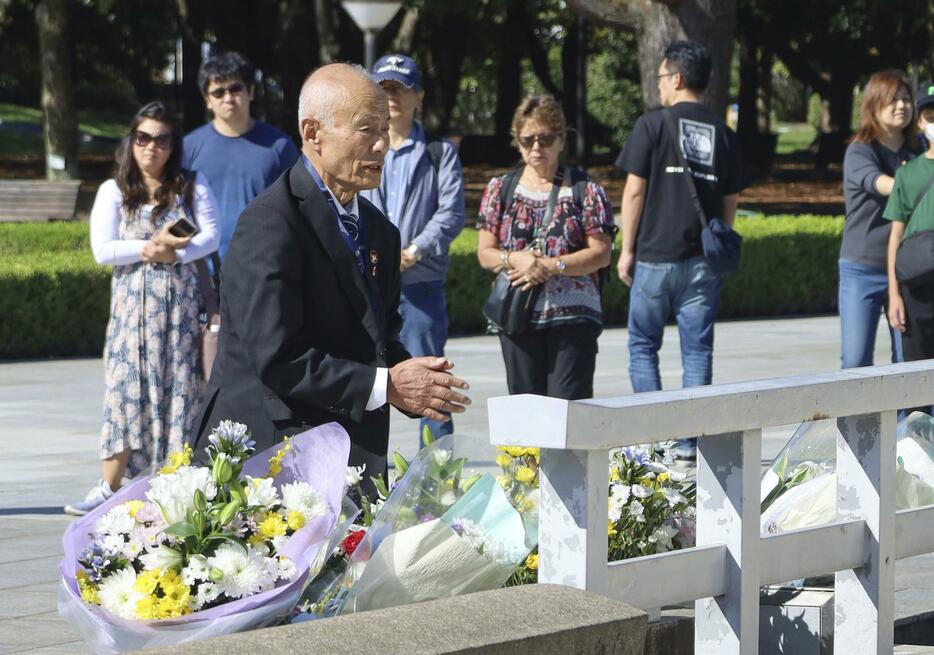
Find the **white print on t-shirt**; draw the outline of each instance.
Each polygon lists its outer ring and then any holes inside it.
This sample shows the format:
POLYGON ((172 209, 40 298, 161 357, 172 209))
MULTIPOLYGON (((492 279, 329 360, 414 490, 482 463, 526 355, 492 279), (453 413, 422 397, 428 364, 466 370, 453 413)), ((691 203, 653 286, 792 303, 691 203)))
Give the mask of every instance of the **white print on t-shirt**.
POLYGON ((714 162, 715 127, 712 125, 682 118, 679 121, 679 142, 686 159, 690 162, 712 167, 714 162))
MULTIPOLYGON (((718 182, 718 177, 714 174, 708 174, 698 171, 691 170, 693 177, 712 182, 718 182)), ((680 166, 666 166, 665 171, 667 173, 671 173, 680 174, 684 172, 684 168, 680 166)))

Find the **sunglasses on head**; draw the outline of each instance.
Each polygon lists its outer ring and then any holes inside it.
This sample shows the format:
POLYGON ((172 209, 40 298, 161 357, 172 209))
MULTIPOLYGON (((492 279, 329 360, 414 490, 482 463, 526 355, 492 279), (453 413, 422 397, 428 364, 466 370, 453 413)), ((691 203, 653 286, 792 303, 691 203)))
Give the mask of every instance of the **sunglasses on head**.
POLYGON ((235 82, 229 85, 217 87, 209 91, 208 94, 216 99, 222 99, 228 92, 233 96, 245 90, 245 85, 241 82, 235 82))
POLYGON ((171 148, 173 133, 165 133, 157 135, 153 135, 141 130, 135 130, 133 134, 135 146, 143 147, 147 147, 150 143, 154 141, 157 148, 164 150, 171 148))
POLYGON ((518 143, 525 149, 531 149, 536 141, 543 147, 546 148, 552 146, 561 135, 557 133, 547 133, 543 134, 538 134, 522 136, 518 136, 517 139, 518 143))

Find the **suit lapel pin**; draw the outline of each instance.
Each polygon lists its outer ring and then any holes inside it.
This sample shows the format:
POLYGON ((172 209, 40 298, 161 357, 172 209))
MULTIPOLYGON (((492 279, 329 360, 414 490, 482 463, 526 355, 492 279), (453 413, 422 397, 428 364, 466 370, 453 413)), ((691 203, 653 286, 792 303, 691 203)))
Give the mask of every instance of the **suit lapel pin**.
POLYGON ((379 259, 377 250, 373 249, 369 253, 369 258, 371 265, 371 272, 374 278, 377 274, 377 269, 378 259, 379 259))

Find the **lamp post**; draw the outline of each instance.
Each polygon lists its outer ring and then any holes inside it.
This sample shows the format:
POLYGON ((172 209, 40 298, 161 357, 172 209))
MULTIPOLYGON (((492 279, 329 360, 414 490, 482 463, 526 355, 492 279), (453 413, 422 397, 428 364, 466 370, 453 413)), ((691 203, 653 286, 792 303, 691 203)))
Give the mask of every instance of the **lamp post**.
POLYGON ((392 19, 398 11, 402 3, 395 1, 372 0, 370 1, 361 0, 357 1, 345 1, 341 3, 345 10, 364 34, 365 46, 365 65, 367 70, 371 70, 376 58, 376 39, 379 33, 392 19))

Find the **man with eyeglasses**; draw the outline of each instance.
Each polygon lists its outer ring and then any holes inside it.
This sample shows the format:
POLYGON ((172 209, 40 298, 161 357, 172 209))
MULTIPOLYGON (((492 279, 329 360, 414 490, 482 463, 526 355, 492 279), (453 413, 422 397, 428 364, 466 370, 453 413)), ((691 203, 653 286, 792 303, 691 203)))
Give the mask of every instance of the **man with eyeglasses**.
POLYGON ((199 71, 199 83, 208 109, 213 116, 211 121, 188 134, 184 140, 184 168, 204 173, 215 195, 219 206, 221 240, 219 255, 224 258, 240 214, 250 201, 269 186, 298 160, 299 153, 292 141, 284 132, 253 118, 250 113, 250 104, 253 98, 255 70, 243 56, 235 52, 227 52, 205 61, 199 71))
MULTIPOLYGON (((741 161, 737 136, 723 121, 700 102, 711 75, 711 60, 703 45, 688 41, 676 41, 667 46, 656 76, 662 109, 647 112, 639 118, 615 165, 628 173, 622 197, 622 248, 618 266, 619 278, 631 288, 628 324, 631 386, 636 393, 661 389, 658 355, 666 322, 673 317, 678 324, 683 371, 683 388, 711 384, 714 329, 721 284, 720 274, 705 260, 701 244, 702 221, 692 198, 692 184, 707 218, 721 218, 728 226, 733 224, 741 182, 741 161)), ((696 459, 696 440, 683 440, 673 448, 675 458, 691 461, 696 459)))
MULTIPOLYGON (((401 232, 402 248, 400 266, 402 286, 399 308, 403 320, 401 336, 405 348, 414 356, 443 356, 447 337, 448 321, 445 293, 445 280, 450 261, 448 253, 449 245, 463 229, 465 218, 464 192, 461 165, 455 148, 451 143, 428 134, 415 116, 424 98, 420 72, 414 60, 404 55, 392 54, 380 58, 372 68, 373 77, 387 94, 390 115, 389 132, 390 142, 379 187, 360 194, 380 209, 401 232)), ((454 423, 421 418, 419 432, 427 427, 435 437, 451 434, 454 423)))

